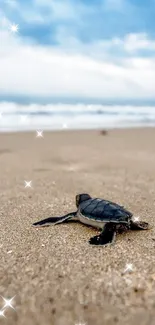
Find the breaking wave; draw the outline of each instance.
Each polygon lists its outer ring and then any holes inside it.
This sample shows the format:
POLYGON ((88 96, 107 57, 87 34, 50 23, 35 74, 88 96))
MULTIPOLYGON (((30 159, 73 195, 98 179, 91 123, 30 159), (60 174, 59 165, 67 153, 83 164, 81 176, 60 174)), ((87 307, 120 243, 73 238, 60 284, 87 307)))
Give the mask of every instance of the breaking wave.
POLYGON ((84 129, 107 128, 114 128, 148 126, 155 126, 155 107, 149 106, 125 106, 113 105, 109 106, 101 105, 94 105, 78 104, 74 105, 68 104, 54 104, 40 105, 38 104, 22 105, 14 103, 0 102, 0 109, 1 114, 0 121, 0 132, 11 131, 26 131, 39 129, 46 130, 59 130, 63 128, 74 129, 84 129))

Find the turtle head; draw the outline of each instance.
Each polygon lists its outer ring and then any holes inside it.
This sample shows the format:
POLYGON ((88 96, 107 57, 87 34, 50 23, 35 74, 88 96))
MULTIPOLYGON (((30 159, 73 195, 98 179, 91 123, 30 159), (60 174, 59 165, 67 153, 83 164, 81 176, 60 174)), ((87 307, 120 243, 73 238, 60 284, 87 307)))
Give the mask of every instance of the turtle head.
POLYGON ((79 194, 77 195, 76 196, 76 203, 77 209, 79 207, 80 203, 82 203, 84 201, 91 199, 91 196, 88 194, 79 194))

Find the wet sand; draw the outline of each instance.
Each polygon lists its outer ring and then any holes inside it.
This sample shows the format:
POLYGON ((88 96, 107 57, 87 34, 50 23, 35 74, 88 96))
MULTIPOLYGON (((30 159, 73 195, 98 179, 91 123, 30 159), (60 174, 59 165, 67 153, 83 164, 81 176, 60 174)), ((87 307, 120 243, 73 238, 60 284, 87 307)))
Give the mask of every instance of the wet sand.
MULTIPOLYGON (((14 301, 15 310, 8 308, 4 309, 6 318, 0 317, 1 324, 18 325, 73 325, 78 324, 97 325, 132 324, 155 325, 155 153, 155 128, 145 129, 111 130, 105 136, 96 131, 82 131, 44 132, 44 138, 36 138, 36 133, 0 134, 0 226, 1 230, 0 243, 1 252, 0 275, 0 295, 6 298, 15 296, 14 301), (153 228, 148 231, 132 231, 117 235, 115 246, 97 247, 90 246, 88 242, 89 238, 97 234, 97 230, 74 222, 38 229, 31 227, 32 222, 51 216, 60 215, 75 210, 75 194, 87 192, 93 196, 112 200, 126 207, 142 220, 149 222, 153 228), (32 181, 32 187, 25 188, 25 181, 32 181), (132 264, 132 272, 125 271, 127 264, 132 264)), ((0 309, 4 302, 0 296, 0 309)))

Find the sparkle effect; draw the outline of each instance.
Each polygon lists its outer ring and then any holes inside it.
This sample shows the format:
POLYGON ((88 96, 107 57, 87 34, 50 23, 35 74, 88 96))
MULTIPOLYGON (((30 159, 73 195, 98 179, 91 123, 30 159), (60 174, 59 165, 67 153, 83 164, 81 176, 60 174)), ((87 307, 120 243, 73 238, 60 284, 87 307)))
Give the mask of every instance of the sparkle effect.
MULTIPOLYGON (((4 305, 0 311, 0 317, 2 317, 6 318, 5 313, 8 307, 9 308, 16 310, 15 309, 13 306, 13 301, 15 297, 15 296, 10 299, 7 299, 2 296, 1 296, 4 302, 4 305)), ((11 24, 9 30, 13 33, 18 33, 19 29, 19 25, 17 24, 11 24)), ((129 263, 130 264, 126 264, 126 266, 124 270, 124 273, 131 272, 133 272, 133 264, 129 263)), ((6 4, 11 6, 14 7, 16 6, 16 1, 14 0, 5 0, 5 2, 6 4)), ((32 188, 32 181, 24 181, 25 185, 25 188, 32 188)), ((20 117, 20 121, 23 122, 27 121, 28 117, 27 115, 21 115, 20 117)), ((42 137, 43 139, 43 131, 36 131, 36 137, 42 137)), ((74 171, 76 170, 76 166, 70 166, 67 170, 74 171)), ((63 123, 62 126, 63 129, 67 129, 68 127, 69 126, 65 123, 63 123)), ((133 217, 133 221, 138 222, 140 218, 138 217, 133 217)), ((66 81, 70 79, 70 76, 67 74, 66 73, 65 78, 66 81)), ((75 325, 86 325, 86 323, 85 323, 79 322, 81 323, 75 323, 75 325)), ((3 114, 1 111, 0 114, 0 120, 3 116, 3 114)), ((7 252, 7 254, 11 254, 12 252, 12 250, 11 250, 7 252)), ((91 109, 91 105, 87 105, 88 109, 91 109)), ((40 246, 45 247, 45 243, 40 246)), ((82 264, 85 264, 85 261, 83 261, 82 264)), ((51 183, 55 185, 55 182, 53 182, 51 183)), ((113 185, 116 187, 117 189, 117 185, 113 185)), ((2 246, 2 245, 0 246, 1 248, 2 246)))
POLYGON ((31 188, 33 186, 31 185, 32 181, 25 181, 25 188, 30 187, 31 188))
POLYGON ((134 221, 137 222, 138 222, 140 218, 138 217, 134 217, 134 221))
POLYGON ((0 317, 5 317, 6 318, 4 314, 4 311, 6 310, 0 310, 0 317))
POLYGON ((126 264, 126 269, 125 267, 124 273, 128 272, 132 272, 133 270, 133 265, 131 264, 126 264))
POLYGON ((43 137, 43 131, 36 131, 37 133, 36 137, 43 137))
POLYGON ((11 32, 15 33, 18 32, 19 26, 18 28, 18 24, 12 24, 10 27, 11 32))
POLYGON ((15 309, 12 304, 13 300, 15 297, 15 296, 10 299, 7 299, 3 297, 2 297, 5 302, 5 304, 3 308, 3 310, 7 307, 9 307, 15 310, 15 309))
POLYGON ((15 308, 13 306, 13 301, 15 297, 15 296, 10 299, 7 299, 2 296, 1 296, 5 303, 3 307, 0 311, 0 316, 5 317, 6 318, 5 314, 4 314, 6 309, 10 307, 11 308, 15 310, 15 308))

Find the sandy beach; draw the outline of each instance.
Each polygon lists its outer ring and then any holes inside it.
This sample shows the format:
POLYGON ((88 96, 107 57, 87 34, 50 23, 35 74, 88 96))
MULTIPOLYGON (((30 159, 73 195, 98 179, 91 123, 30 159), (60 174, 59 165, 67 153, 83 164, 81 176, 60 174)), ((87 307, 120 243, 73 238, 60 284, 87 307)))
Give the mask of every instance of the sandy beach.
MULTIPOLYGON (((37 138, 35 132, 21 133, 0 134, 0 226, 1 230, 0 243, 1 252, 0 275, 0 295, 7 299, 15 296, 13 305, 16 309, 6 308, 4 313, 6 318, 0 317, 0 324, 17 325, 73 325, 77 324, 98 325, 112 325, 116 324, 125 325, 155 325, 155 319, 155 150, 155 128, 142 128, 140 129, 112 130, 106 135, 102 135, 97 131, 76 131, 44 132, 44 137, 37 138), (75 194, 84 192, 94 196, 108 199, 123 205, 142 220, 150 223, 153 228, 148 231, 132 231, 117 235, 115 245, 106 247, 92 247, 88 242, 91 237, 99 232, 95 229, 74 222, 38 229, 31 227, 32 223, 50 216, 62 215, 71 211, 75 211, 75 194), (24 181, 32 181, 32 188, 26 187, 24 181), (125 271, 127 264, 132 264, 132 271, 125 271)), ((0 297, 0 309, 4 304, 3 298, 0 297)))

